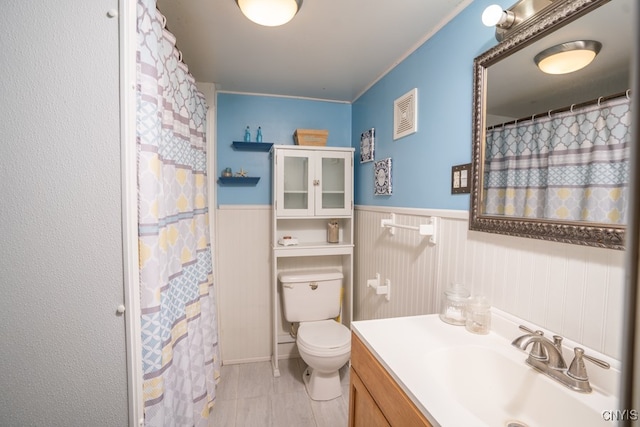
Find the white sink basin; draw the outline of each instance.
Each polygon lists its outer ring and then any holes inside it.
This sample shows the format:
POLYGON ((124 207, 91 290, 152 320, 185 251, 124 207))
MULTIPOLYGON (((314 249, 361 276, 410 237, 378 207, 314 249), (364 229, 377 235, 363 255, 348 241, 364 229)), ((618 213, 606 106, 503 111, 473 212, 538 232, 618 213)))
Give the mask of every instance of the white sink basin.
MULTIPOLYGON (((618 402, 614 394, 620 373, 618 369, 603 370, 588 363, 587 368, 591 377, 600 379, 602 385, 591 381, 593 392, 587 394, 574 391, 537 371, 525 363, 528 354, 512 346, 510 341, 525 333, 517 329, 520 322, 506 318, 503 312, 499 318, 494 311, 493 323, 496 328, 486 336, 468 333, 465 328, 446 324, 435 315, 417 316, 352 322, 352 328, 416 405, 434 425, 444 427, 458 427, 463 426, 518 427, 612 426, 611 421, 604 421, 603 412, 617 409, 618 402)), ((571 349, 576 345, 566 346, 571 349)))
POLYGON ((479 346, 470 346, 447 349, 443 349, 430 353, 424 360, 426 373, 437 387, 487 425, 496 426, 603 426, 612 424, 603 420, 602 411, 613 408, 604 407, 599 410, 588 405, 584 400, 594 396, 584 395, 568 389, 541 374, 525 364, 526 353, 519 354, 519 361, 495 349, 479 346))

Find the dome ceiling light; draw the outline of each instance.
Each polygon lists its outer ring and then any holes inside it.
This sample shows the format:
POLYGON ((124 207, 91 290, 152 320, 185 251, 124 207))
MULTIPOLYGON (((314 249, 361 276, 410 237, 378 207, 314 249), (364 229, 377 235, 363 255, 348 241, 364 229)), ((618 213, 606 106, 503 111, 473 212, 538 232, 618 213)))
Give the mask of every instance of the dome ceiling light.
POLYGON ((285 24, 291 20, 297 13, 300 9, 303 0, 236 0, 237 5, 245 16, 250 20, 260 25, 273 27, 285 24))

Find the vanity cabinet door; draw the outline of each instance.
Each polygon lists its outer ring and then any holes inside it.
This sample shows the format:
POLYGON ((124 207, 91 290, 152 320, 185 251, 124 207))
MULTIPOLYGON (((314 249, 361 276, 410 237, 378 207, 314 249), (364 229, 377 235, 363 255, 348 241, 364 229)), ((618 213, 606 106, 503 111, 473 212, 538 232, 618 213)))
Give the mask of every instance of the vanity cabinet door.
POLYGON ((352 369, 350 370, 349 419, 348 427, 390 427, 390 425, 384 416, 382 412, 360 379, 355 371, 352 369))
POLYGON ((355 389, 355 395, 350 397, 349 427, 357 426, 388 425, 394 427, 432 427, 425 416, 416 406, 404 392, 378 360, 374 357, 368 349, 356 335, 352 333, 351 348, 351 390, 353 394, 355 389), (362 416, 364 411, 362 407, 369 404, 375 406, 377 410, 381 412, 387 424, 374 424, 375 421, 366 421, 371 423, 365 423, 361 424, 358 418, 362 416), (358 381, 362 385, 372 402, 365 402, 363 390, 358 390, 358 381), (358 404, 362 405, 358 412, 358 404), (354 377, 357 381, 354 387, 354 377))

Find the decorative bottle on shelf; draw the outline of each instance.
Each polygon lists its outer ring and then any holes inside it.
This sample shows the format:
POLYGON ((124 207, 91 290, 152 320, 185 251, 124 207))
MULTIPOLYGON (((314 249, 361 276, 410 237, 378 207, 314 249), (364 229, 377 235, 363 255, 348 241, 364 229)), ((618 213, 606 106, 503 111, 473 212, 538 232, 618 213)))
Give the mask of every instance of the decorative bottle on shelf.
POLYGON ((248 125, 245 130, 244 137, 244 142, 250 142, 251 138, 250 129, 248 125))
POLYGON ((257 130, 256 138, 256 142, 261 143, 262 141, 262 131, 260 125, 257 130))
POLYGON ((339 224, 337 220, 332 219, 328 222, 327 227, 327 242, 330 243, 339 243, 339 224))

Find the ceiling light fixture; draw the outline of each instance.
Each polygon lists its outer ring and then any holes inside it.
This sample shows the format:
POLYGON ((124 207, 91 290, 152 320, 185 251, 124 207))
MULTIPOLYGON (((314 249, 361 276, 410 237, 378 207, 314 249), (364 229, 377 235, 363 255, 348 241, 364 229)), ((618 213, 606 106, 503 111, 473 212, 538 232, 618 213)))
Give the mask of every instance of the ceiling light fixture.
POLYGON ((280 26, 290 21, 297 13, 300 9, 303 0, 236 0, 237 5, 245 16, 250 20, 260 25, 267 26, 280 26))
POLYGON ((565 74, 577 71, 585 67, 590 64, 599 52, 602 46, 600 42, 589 40, 579 40, 563 43, 546 49, 539 53, 534 57, 534 61, 540 70, 548 74, 565 74))

